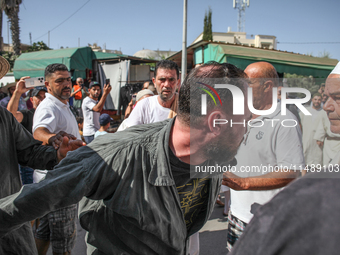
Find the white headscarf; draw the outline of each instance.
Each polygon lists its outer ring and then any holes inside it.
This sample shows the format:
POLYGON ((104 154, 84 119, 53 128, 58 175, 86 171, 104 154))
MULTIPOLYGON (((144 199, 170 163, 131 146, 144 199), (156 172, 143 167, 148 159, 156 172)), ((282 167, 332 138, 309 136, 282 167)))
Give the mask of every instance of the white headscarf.
POLYGON ((332 71, 331 74, 340 74, 340 62, 338 62, 338 63, 332 71))

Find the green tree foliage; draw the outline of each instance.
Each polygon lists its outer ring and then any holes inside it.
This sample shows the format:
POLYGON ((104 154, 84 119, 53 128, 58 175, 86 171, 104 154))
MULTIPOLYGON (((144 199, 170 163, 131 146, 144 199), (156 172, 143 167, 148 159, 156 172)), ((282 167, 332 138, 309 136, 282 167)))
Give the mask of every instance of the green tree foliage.
POLYGON ((210 7, 209 6, 209 10, 205 12, 204 23, 203 36, 203 40, 210 41, 214 40, 213 39, 212 28, 212 20, 211 22, 212 16, 212 11, 210 7))
MULTIPOLYGON (((293 87, 304 88, 310 91, 311 95, 317 93, 321 85, 321 84, 325 82, 325 79, 321 78, 315 78, 312 76, 306 76, 294 74, 285 74, 284 77, 287 78, 286 81, 289 87, 293 87)), ((294 95, 297 96, 304 99, 305 95, 303 94, 298 94, 294 95)))
POLYGON ((330 58, 331 56, 330 52, 329 52, 325 50, 323 52, 319 52, 319 57, 322 58, 330 58))
POLYGON ((11 52, 6 52, 8 51, 4 52, 3 51, 2 57, 3 57, 9 62, 10 66, 10 70, 11 72, 14 66, 14 63, 17 57, 19 57, 19 55, 15 55, 15 53, 11 52))
POLYGON ((39 42, 34 42, 28 49, 28 50, 24 52, 27 52, 41 51, 44 50, 52 50, 42 41, 37 41, 39 42))

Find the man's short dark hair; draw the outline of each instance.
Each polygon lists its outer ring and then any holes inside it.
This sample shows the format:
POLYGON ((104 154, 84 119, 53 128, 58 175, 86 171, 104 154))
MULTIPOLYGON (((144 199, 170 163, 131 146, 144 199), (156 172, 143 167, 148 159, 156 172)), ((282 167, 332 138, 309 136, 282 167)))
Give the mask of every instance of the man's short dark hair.
POLYGON ((316 96, 321 97, 322 99, 322 95, 319 93, 317 92, 313 94, 312 99, 316 96))
MULTIPOLYGON (((210 90, 201 83, 210 85, 213 88, 215 84, 231 84, 236 86, 245 92, 246 86, 244 86, 248 81, 247 77, 244 71, 231 64, 226 63, 220 64, 216 62, 210 62, 193 69, 192 69, 181 86, 179 93, 179 99, 178 118, 184 123, 189 126, 196 127, 200 126, 201 120, 205 117, 201 115, 201 94, 207 94, 202 88, 210 90)), ((226 113, 231 114, 233 110, 233 96, 229 89, 216 89, 216 91, 220 97, 223 104, 222 106, 215 96, 217 104, 209 97, 207 97, 207 116, 211 112, 217 109, 221 109, 226 113)))
POLYGON ((45 75, 45 80, 47 80, 51 75, 57 71, 69 71, 66 65, 57 63, 53 64, 51 64, 46 67, 45 70, 44 77, 45 75))
POLYGON ((76 117, 77 124, 82 124, 84 120, 83 117, 76 117))
POLYGON ((177 78, 178 80, 179 78, 179 69, 178 65, 174 62, 170 60, 163 60, 159 61, 156 65, 154 74, 155 78, 157 76, 157 72, 159 68, 161 69, 176 70, 177 78))

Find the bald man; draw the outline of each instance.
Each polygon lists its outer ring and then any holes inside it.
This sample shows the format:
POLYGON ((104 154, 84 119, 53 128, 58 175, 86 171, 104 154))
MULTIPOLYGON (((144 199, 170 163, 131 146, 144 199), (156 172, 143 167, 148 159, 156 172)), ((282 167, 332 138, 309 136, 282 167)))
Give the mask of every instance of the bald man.
MULTIPOLYGON (((338 224, 340 216, 340 202, 339 159, 333 159, 333 167, 329 167, 329 171, 324 170, 320 172, 311 173, 295 181, 276 196, 268 203, 260 208, 242 236, 229 255, 268 254, 284 255, 297 254, 338 254, 340 249, 340 232, 338 224)), ((326 82, 325 93, 329 97, 324 106, 324 109, 327 113, 330 123, 330 130, 334 133, 340 134, 340 104, 339 100, 340 90, 340 62, 337 67, 328 77, 326 82)))
MULTIPOLYGON (((296 117, 288 110, 286 116, 281 115, 281 106, 279 102, 273 114, 267 115, 257 115, 253 113, 251 124, 248 128, 245 138, 240 147, 236 156, 237 162, 235 173, 226 172, 224 175, 223 183, 231 188, 231 204, 228 217, 228 224, 227 247, 229 252, 242 233, 252 218, 257 205, 261 205, 267 202, 273 197, 285 186, 297 176, 296 172, 291 170, 292 165, 304 167, 304 160, 302 148, 301 131, 299 126, 291 127, 285 127, 281 125, 282 120, 293 119, 297 121, 296 117), (245 171, 248 169, 255 169, 252 167, 257 167, 258 171, 245 171), (272 172, 274 168, 278 172, 272 172)), ((274 66, 266 62, 256 62, 248 66, 244 71, 250 79, 250 84, 253 94, 253 107, 257 110, 268 110, 272 108, 273 96, 273 88, 278 86, 278 76, 274 66)))

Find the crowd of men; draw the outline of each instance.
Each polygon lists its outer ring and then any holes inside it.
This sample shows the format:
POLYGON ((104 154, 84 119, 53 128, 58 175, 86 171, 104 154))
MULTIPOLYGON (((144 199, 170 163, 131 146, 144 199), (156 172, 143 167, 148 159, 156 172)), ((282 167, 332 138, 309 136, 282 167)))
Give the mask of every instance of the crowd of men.
MULTIPOLYGON (((24 76, 12 88, 6 108, 0 106, 0 134, 2 138, 0 159, 3 163, 0 193, 0 254, 46 254, 51 243, 53 254, 71 254, 76 238, 76 218, 77 208, 81 225, 86 230, 87 254, 199 254, 199 231, 210 217, 222 184, 230 189, 230 205, 226 235, 226 247, 232 254, 334 254, 340 248, 337 240, 340 234, 336 223, 340 216, 340 201, 336 195, 340 188, 338 179, 340 155, 340 63, 329 76, 322 93, 313 95, 310 105, 305 107, 312 115, 305 115, 296 108, 289 108, 283 115, 280 99, 276 105, 276 90, 281 94, 278 75, 273 65, 266 62, 254 62, 243 71, 232 64, 211 62, 194 68, 181 83, 177 64, 166 59, 156 64, 153 85, 147 83, 131 102, 126 118, 115 134, 106 133, 112 119, 107 113, 101 114, 105 101, 111 90, 111 85, 92 81, 87 89, 82 78, 78 78, 73 89, 69 71, 64 64, 49 64, 45 70, 45 87, 27 89, 24 76), (245 99, 243 112, 235 114, 235 99, 231 91, 215 84, 230 84, 246 97, 251 90, 252 108, 245 99), (19 109, 21 95, 28 92, 33 106, 32 110, 19 109), (207 169, 218 166, 228 166, 230 171, 214 173, 204 171, 197 173, 194 169, 207 169), (73 104, 81 117, 76 118, 69 105, 70 97, 74 97, 73 104), (39 219, 34 235, 30 221, 39 219), (281 125, 287 120, 302 124, 290 126, 281 125), (207 111, 202 113, 202 101, 205 97, 207 111), (326 166, 317 172, 317 165, 326 166), (244 169, 258 169, 258 171, 244 171, 244 169), (211 98, 207 99, 207 90, 211 98), (218 97, 218 104, 213 95, 218 97), (25 181, 31 175, 29 182, 25 181)), ((8 63, 0 57, 2 73, 8 72, 8 63)))

